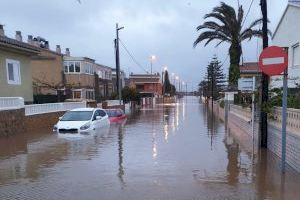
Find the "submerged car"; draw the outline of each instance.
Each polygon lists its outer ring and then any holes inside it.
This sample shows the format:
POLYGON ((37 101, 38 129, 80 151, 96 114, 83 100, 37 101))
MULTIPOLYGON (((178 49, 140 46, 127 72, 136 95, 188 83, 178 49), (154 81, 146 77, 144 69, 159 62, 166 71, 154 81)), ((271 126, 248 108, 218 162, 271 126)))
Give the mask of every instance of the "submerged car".
POLYGON ((120 122, 124 121, 127 117, 122 109, 107 109, 106 111, 109 117, 109 121, 113 123, 114 122, 120 122))
POLYGON ((95 108, 78 108, 80 109, 75 109, 68 111, 61 117, 59 119, 58 123, 53 127, 53 131, 54 131, 61 134, 84 134, 109 125, 110 123, 107 113, 103 109, 95 108))

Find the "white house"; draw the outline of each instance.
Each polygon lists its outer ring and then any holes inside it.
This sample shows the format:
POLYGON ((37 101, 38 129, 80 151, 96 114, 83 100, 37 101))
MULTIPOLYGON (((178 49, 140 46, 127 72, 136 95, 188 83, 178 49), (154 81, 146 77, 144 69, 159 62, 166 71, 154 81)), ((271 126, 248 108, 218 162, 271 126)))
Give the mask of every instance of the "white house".
MULTIPOLYGON (((294 88, 300 85, 300 44, 299 46, 300 40, 300 1, 295 1, 289 0, 288 4, 275 30, 273 34, 272 40, 274 45, 282 47, 289 47, 288 55, 289 53, 289 61, 288 72, 289 76, 288 87, 290 88, 294 88)), ((271 78, 271 87, 274 88, 282 87, 282 76, 276 76, 271 78)))

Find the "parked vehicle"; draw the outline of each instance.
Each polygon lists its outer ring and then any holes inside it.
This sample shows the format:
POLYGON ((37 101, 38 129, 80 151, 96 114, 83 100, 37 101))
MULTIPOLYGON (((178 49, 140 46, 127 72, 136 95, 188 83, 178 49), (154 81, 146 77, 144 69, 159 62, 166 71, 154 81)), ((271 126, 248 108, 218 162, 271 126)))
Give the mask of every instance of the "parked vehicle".
POLYGON ((86 134, 88 133, 109 125, 110 123, 108 116, 105 110, 97 108, 78 108, 80 109, 75 109, 68 111, 61 117, 59 119, 58 123, 53 127, 53 131, 54 131, 60 134, 71 134, 75 135, 86 134))
POLYGON ((109 121, 112 123, 120 122, 124 121, 127 117, 122 109, 106 109, 106 111, 109 117, 109 121))

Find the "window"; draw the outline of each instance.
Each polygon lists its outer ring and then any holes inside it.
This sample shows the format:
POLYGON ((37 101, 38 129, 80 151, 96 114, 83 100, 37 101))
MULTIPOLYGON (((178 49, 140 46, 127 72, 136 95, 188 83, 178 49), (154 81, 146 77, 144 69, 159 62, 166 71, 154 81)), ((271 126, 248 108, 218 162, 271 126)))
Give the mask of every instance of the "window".
POLYGON ((8 84, 20 85, 21 83, 20 65, 20 62, 16 60, 8 59, 6 59, 7 78, 8 84))
POLYGON ((69 69, 68 62, 64 62, 64 72, 67 73, 68 73, 68 67, 69 69))
POLYGON ((75 72, 80 73, 80 62, 75 62, 75 72))
POLYGON ((73 62, 69 62, 69 73, 74 73, 74 63, 73 62))
POLYGON ((89 63, 86 62, 85 64, 85 68, 84 72, 87 74, 94 74, 94 68, 93 64, 89 63))
POLYGON ((99 70, 98 73, 99 78, 102 78, 102 71, 99 70))
POLYGON ((92 90, 87 90, 86 93, 86 99, 94 99, 94 91, 92 90))
POLYGON ((80 73, 81 71, 81 63, 77 61, 77 62, 70 61, 66 61, 65 63, 64 61, 64 72, 67 73, 80 73))
POLYGON ((81 90, 73 90, 73 99, 81 99, 81 90))
POLYGON ((292 47, 292 52, 293 50, 292 55, 293 56, 292 59, 293 67, 298 66, 300 66, 300 52, 299 43, 298 43, 292 47))
POLYGON ((99 115, 102 117, 106 116, 106 112, 102 110, 99 110, 99 115))

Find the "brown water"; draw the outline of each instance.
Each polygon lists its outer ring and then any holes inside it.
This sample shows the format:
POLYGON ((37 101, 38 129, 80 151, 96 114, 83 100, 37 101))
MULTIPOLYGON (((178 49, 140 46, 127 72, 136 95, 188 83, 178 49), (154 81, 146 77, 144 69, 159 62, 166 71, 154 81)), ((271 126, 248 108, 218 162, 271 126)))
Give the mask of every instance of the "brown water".
POLYGON ((218 120, 202 105, 198 104, 198 99, 191 97, 175 105, 159 106, 153 109, 145 109, 130 115, 125 125, 112 125, 109 129, 99 132, 97 136, 74 139, 67 139, 59 138, 50 131, 41 131, 34 133, 28 133, 9 138, 0 140, 0 199, 76 199, 218 199, 285 199, 292 200, 300 199, 300 175, 289 168, 285 176, 281 176, 279 161, 277 157, 267 151, 262 151, 255 155, 250 151, 246 151, 242 144, 237 143, 232 133, 225 130, 223 123, 218 120))

